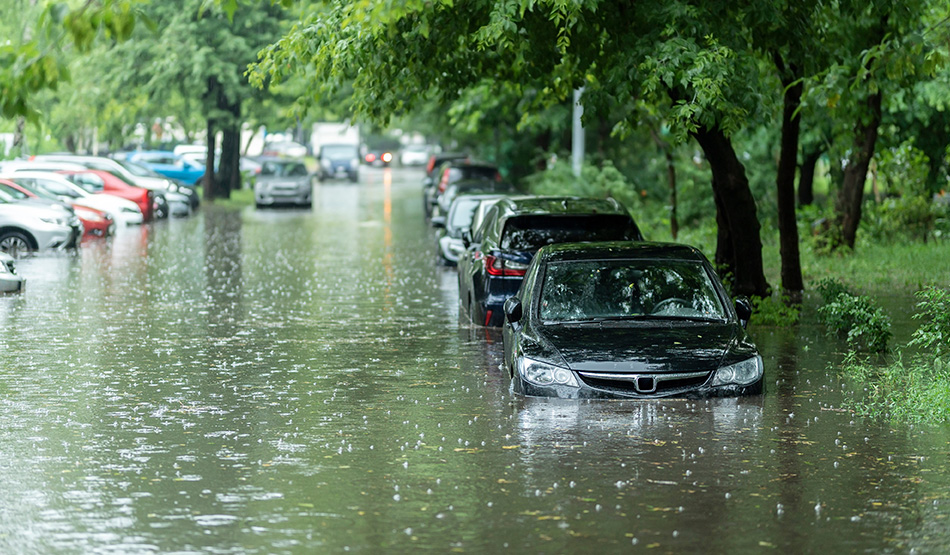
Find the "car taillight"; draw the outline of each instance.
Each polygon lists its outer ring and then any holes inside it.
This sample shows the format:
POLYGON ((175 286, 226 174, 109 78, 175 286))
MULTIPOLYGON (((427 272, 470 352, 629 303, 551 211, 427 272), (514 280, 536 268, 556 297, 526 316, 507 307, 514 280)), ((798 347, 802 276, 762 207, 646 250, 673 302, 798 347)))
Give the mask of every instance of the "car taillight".
POLYGON ((435 156, 431 156, 427 164, 426 169, 427 174, 431 174, 434 170, 435 162, 435 156))
POLYGON ((527 268, 526 264, 506 260, 490 255, 485 255, 484 260, 486 271, 489 275, 496 276, 524 276, 527 268))
POLYGON ((375 161, 376 157, 374 153, 367 153, 365 156, 365 160, 367 163, 371 163, 375 161))
POLYGON ((444 193, 447 187, 448 183, 448 172, 445 172, 442 177, 439 184, 438 189, 439 193, 444 193))

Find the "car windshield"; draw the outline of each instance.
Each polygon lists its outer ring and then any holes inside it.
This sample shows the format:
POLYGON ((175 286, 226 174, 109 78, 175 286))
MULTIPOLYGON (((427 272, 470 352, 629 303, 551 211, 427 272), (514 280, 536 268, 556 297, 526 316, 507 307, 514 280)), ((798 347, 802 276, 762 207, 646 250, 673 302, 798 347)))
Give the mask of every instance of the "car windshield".
POLYGON ((553 262, 546 265, 540 297, 540 319, 545 322, 577 322, 581 321, 674 319, 723 321, 728 317, 710 276, 700 262, 686 260, 609 260, 553 262))
POLYGON ((449 226, 458 229, 466 229, 470 227, 475 210, 481 202, 481 199, 473 198, 460 197, 453 203, 453 207, 450 212, 449 222, 449 226))
MULTIPOLYGON (((162 178, 162 176, 156 172, 138 163, 126 160, 117 160, 118 163, 126 169, 133 175, 141 177, 153 177, 162 178)), ((109 171, 115 175, 118 175, 117 172, 109 171)))
POLYGON ((358 157, 357 147, 354 145, 324 145, 321 150, 321 155, 323 158, 336 159, 353 159, 358 157))
POLYGON ((279 177, 298 176, 304 176, 308 174, 305 164, 294 162, 263 162, 260 174, 264 176, 275 176, 279 177))
POLYGON ((2 191, 10 197, 15 200, 23 200, 28 198, 30 196, 17 189, 6 184, 0 183, 0 191, 2 191))
POLYGON ((557 215, 546 214, 510 217, 505 224, 500 243, 500 247, 505 250, 534 251, 548 244, 569 242, 596 241, 635 240, 639 238, 636 228, 630 217, 622 214, 585 215, 557 215))

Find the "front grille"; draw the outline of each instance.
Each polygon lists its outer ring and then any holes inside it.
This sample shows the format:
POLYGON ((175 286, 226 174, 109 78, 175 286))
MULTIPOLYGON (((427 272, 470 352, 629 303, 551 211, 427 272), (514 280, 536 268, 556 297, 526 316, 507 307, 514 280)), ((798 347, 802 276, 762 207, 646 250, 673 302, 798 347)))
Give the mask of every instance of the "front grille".
POLYGON ((592 388, 614 394, 644 396, 664 396, 680 394, 699 388, 709 379, 711 371, 700 371, 702 372, 674 373, 623 374, 584 372, 577 373, 585 384, 592 388))

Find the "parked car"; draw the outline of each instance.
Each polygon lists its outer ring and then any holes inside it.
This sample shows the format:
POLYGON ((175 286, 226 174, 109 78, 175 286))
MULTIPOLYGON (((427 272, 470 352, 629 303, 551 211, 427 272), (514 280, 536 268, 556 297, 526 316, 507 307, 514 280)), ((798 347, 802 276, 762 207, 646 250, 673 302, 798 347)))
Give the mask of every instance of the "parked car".
POLYGON ((33 187, 10 179, 1 179, 0 188, 15 197, 36 202, 40 202, 69 211, 79 218, 83 230, 81 238, 85 239, 97 237, 105 237, 113 235, 115 230, 115 223, 111 216, 102 211, 92 208, 74 205, 68 200, 64 200, 55 195, 40 188, 33 187), (18 195, 25 195, 25 197, 18 197, 18 195))
POLYGON ((83 170, 65 170, 58 172, 72 182, 89 191, 104 192, 126 199, 135 203, 142 212, 145 221, 151 221, 155 219, 167 218, 168 214, 167 203, 163 194, 131 184, 107 171, 99 170, 85 169, 83 170))
POLYGON ((429 158, 431 147, 425 144, 410 144, 402 147, 399 153, 399 162, 401 166, 421 166, 426 164, 429 158))
POLYGON ((307 207, 312 206, 313 177, 302 161, 290 159, 270 158, 261 158, 261 171, 254 186, 255 202, 258 208, 277 205, 293 205, 307 207))
POLYGON ((26 279, 16 273, 15 258, 4 252, 0 252, 0 293, 20 292, 24 290, 26 279))
POLYGON ((151 151, 134 151, 126 154, 126 159, 144 166, 182 185, 194 187, 203 176, 205 172, 204 166, 171 151, 153 150, 151 151))
MULTIPOLYGON (((38 162, 57 162, 77 164, 87 168, 110 172, 130 184, 149 189, 163 196, 168 207, 168 214, 179 215, 188 215, 200 202, 196 194, 192 189, 185 187, 180 187, 165 177, 141 165, 125 160, 119 160, 98 156, 89 156, 66 154, 45 154, 33 156, 30 160, 38 162)), ((164 218, 160 212, 155 215, 164 218)))
POLYGON ((731 301, 709 261, 696 249, 687 245, 635 242, 557 244, 541 248, 529 267, 519 293, 506 301, 503 335, 504 365, 513 381, 513 391, 526 395, 577 398, 636 398, 724 396, 758 394, 763 391, 763 361, 745 328, 752 311, 748 298, 731 301))
POLYGON ((495 194, 512 195, 518 192, 514 185, 509 182, 483 179, 471 179, 452 182, 437 198, 437 203, 433 215, 440 215, 447 214, 452 203, 458 196, 474 194, 495 194))
POLYGON ((354 183, 358 181, 360 160, 358 144, 325 144, 321 146, 317 155, 317 161, 319 166, 318 175, 321 181, 333 178, 345 178, 354 183))
POLYGON ((456 265, 460 254, 465 251, 465 247, 462 238, 463 233, 472 229, 474 224, 474 217, 481 205, 490 206, 496 201, 504 196, 500 194, 476 194, 458 196, 452 203, 445 216, 432 217, 433 226, 440 229, 438 242, 441 261, 448 265, 456 265))
POLYGON ((141 224, 143 220, 143 214, 141 210, 134 202, 114 195, 88 190, 68 180, 65 176, 51 172, 35 172, 25 171, 12 173, 6 176, 9 180, 25 186, 43 190, 74 206, 83 206, 107 212, 117 224, 126 225, 141 224))
POLYGON ((461 314, 477 325, 500 326, 504 320, 503 305, 506 299, 517 292, 529 263, 537 250, 545 245, 563 242, 625 240, 642 240, 642 236, 637 226, 625 208, 613 199, 596 199, 573 197, 545 197, 524 196, 499 199, 489 210, 479 228, 473 233, 463 234, 467 249, 458 259, 459 289, 461 314))
POLYGON ((438 197, 453 183, 465 180, 485 180, 501 182, 503 178, 496 165, 486 163, 470 161, 466 158, 447 161, 442 164, 433 174, 428 184, 424 184, 423 192, 425 216, 429 218, 438 202, 438 197))
POLYGON ((265 142, 262 152, 262 156, 275 157, 302 158, 308 154, 308 150, 306 146, 297 142, 288 140, 265 142))
POLYGON ((32 202, 28 200, 18 200, 0 189, 0 252, 4 252, 14 257, 33 252, 40 252, 57 249, 69 249, 78 246, 82 231, 82 225, 78 218, 67 209, 39 202, 32 202))

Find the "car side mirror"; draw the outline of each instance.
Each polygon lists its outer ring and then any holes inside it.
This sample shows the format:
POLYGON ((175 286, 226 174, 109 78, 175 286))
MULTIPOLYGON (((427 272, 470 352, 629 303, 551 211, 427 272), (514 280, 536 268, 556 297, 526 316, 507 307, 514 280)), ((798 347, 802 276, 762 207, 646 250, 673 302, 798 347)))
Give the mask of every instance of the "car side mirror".
POLYGON ((431 225, 435 228, 440 229, 444 229, 446 224, 444 216, 435 216, 431 218, 431 225))
POLYGON ((522 317, 522 303, 520 299, 516 297, 509 297, 504 304, 504 312, 509 322, 516 323, 520 321, 522 317))
POLYGON ((423 186, 424 188, 428 188, 432 186, 433 182, 432 178, 428 176, 423 179, 423 186))
POLYGON ((735 299, 735 310, 742 326, 746 327, 752 315, 753 309, 751 302, 746 296, 740 296, 735 299))
POLYGON ((470 247, 472 243, 472 234, 470 230, 464 230, 462 233, 462 243, 466 249, 470 247))

